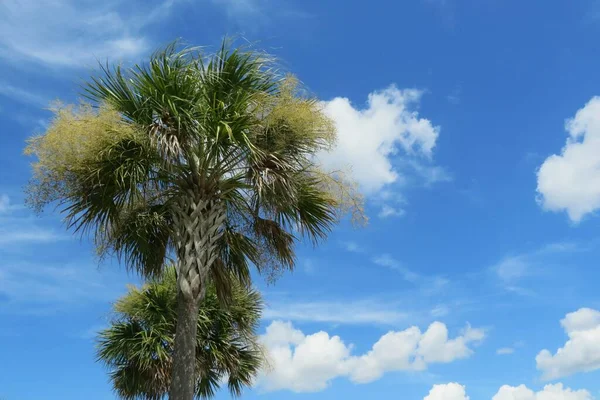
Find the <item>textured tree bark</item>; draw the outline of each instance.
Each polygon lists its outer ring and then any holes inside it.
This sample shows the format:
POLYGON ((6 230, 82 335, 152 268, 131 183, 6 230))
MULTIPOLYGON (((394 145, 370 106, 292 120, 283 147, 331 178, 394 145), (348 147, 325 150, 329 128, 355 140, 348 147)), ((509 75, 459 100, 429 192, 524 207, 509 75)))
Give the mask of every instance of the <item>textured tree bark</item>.
POLYGON ((197 323, 199 304, 204 298, 210 269, 218 255, 218 240, 221 236, 223 223, 226 214, 223 205, 205 200, 191 193, 189 197, 181 199, 174 215, 175 243, 178 259, 177 264, 178 298, 177 323, 174 347, 172 378, 169 396, 169 400, 193 400, 195 385, 195 362, 197 323))
POLYGON ((191 400, 194 398, 195 384, 195 360, 198 312, 199 304, 195 299, 191 299, 186 296, 179 289, 178 296, 177 314, 178 314, 174 347, 172 378, 170 390, 169 399, 174 400, 191 400))

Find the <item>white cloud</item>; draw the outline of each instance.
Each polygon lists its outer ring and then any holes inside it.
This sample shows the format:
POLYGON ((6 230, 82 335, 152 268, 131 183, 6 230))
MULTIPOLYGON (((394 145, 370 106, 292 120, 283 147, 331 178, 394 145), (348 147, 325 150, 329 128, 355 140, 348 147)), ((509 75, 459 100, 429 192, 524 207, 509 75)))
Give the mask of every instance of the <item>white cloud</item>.
POLYGON ((569 338, 563 347, 558 349, 554 355, 547 349, 542 350, 536 357, 537 370, 542 371, 542 379, 551 380, 581 372, 587 372, 600 369, 600 311, 587 308, 582 308, 577 311, 567 314, 563 320, 561 320, 561 324, 569 338))
POLYGON ((292 303, 281 301, 272 303, 268 301, 268 306, 263 312, 263 317, 270 320, 282 319, 303 322, 314 322, 344 324, 371 324, 394 325, 406 320, 409 314, 399 311, 394 311, 390 302, 370 300, 350 300, 348 301, 334 301, 296 302, 292 303))
POLYGON ((258 383, 265 391, 273 391, 287 389, 296 392, 312 392, 324 390, 332 379, 345 374, 345 368, 344 361, 350 357, 350 348, 345 345, 338 336, 331 337, 325 331, 306 336, 301 331, 294 329, 291 323, 276 321, 270 325, 262 339, 269 352, 269 358, 270 370, 258 383))
POLYGON ((466 395, 466 387, 457 383, 449 383, 447 384, 437 384, 433 386, 429 393, 423 400, 468 400, 471 398, 466 395))
POLYGON ((501 355, 506 355, 513 354, 515 351, 516 350, 512 347, 503 347, 505 348, 501 348, 497 349, 496 354, 501 355))
MULTIPOLYGON (((524 385, 515 386, 503 385, 499 390, 492 398, 492 400, 593 400, 593 397, 588 390, 575 390, 565 387, 560 383, 552 385, 546 385, 542 390, 535 392, 524 385)), ((465 386, 455 383, 450 383, 446 384, 438 384, 434 385, 427 396, 422 400, 468 400, 471 398, 467 395, 465 386)))
POLYGON ((175 0, 166 0, 160 3, 152 2, 144 6, 144 12, 133 13, 124 11, 128 3, 121 0, 102 2, 87 0, 5 0, 0 3, 0 56, 11 59, 20 58, 35 60, 47 64, 64 67, 94 66, 97 59, 102 61, 109 57, 112 61, 135 58, 149 49, 149 40, 141 31, 151 23, 155 23, 166 15, 173 4, 175 0))
POLYGON ((400 217, 404 215, 406 211, 400 208, 390 206, 386 204, 384 204, 381 209, 378 215, 379 218, 400 217))
POLYGON ((392 85, 386 89, 369 94, 366 108, 356 108, 348 98, 338 97, 324 103, 326 112, 335 122, 338 129, 338 143, 333 151, 321 154, 319 158, 325 167, 334 170, 346 170, 350 168, 353 176, 367 194, 373 194, 381 190, 385 185, 402 181, 403 177, 394 160, 401 150, 407 159, 429 161, 439 135, 440 128, 427 119, 420 117, 414 106, 419 104, 422 91, 409 89, 401 90, 392 85))
POLYGON ((560 383, 553 385, 546 385, 541 391, 535 392, 523 385, 515 387, 506 385, 502 386, 492 400, 593 400, 592 395, 586 390, 573 390, 569 388, 564 388, 562 384, 560 383))
POLYGON ((575 222, 579 222, 585 215, 591 213, 600 208, 600 97, 594 97, 581 109, 577 112, 574 118, 567 120, 565 127, 569 136, 559 156, 556 154, 546 158, 537 173, 537 184, 538 200, 544 209, 552 211, 566 211, 570 219, 575 222))
POLYGON ((352 355, 352 346, 345 344, 339 336, 332 336, 323 331, 308 335, 296 329, 289 322, 275 321, 268 327, 262 339, 268 351, 270 368, 259 380, 258 386, 267 391, 288 390, 296 392, 314 392, 323 390, 336 378, 346 377, 355 383, 363 384, 379 380, 386 372, 403 371, 424 371, 431 363, 448 363, 470 356, 473 351, 468 345, 481 341, 485 335, 483 330, 467 327, 460 336, 449 339, 447 326, 439 322, 432 323, 424 333, 417 327, 412 327, 402 331, 391 331, 381 337, 366 354, 358 356, 352 355))

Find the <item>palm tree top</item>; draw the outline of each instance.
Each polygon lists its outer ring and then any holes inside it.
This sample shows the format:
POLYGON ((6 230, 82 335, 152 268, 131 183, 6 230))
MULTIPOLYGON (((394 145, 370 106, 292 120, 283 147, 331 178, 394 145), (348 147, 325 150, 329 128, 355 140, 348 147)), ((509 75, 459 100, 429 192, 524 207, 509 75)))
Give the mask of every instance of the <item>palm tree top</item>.
POLYGON ((239 278, 248 283, 250 263, 267 273, 292 268, 295 260, 293 246, 297 238, 304 236, 315 243, 324 238, 340 216, 349 210, 357 220, 362 218, 362 199, 351 182, 338 172, 322 171, 315 162, 315 153, 329 149, 336 141, 335 125, 325 114, 319 101, 307 95, 293 76, 282 74, 270 56, 247 48, 232 49, 225 40, 217 53, 205 55, 197 48, 178 49, 175 43, 152 55, 150 62, 127 69, 104 67, 85 89, 89 103, 55 107, 55 116, 44 135, 30 139, 26 152, 37 157, 33 165, 34 175, 29 186, 29 202, 37 211, 54 202, 64 211, 68 225, 76 231, 93 233, 101 255, 116 254, 129 267, 147 276, 159 274, 167 260, 176 258, 177 239, 172 230, 182 199, 202 199, 224 212, 216 266, 234 271, 239 278))
MULTIPOLYGON (((141 287, 130 287, 129 292, 116 302, 109 327, 98 333, 97 357, 107 368, 116 393, 120 398, 130 400, 138 399, 149 400, 164 398, 169 388, 176 321, 177 283, 174 267, 168 267, 161 278, 153 279, 141 287)), ((214 285, 210 285, 198 313, 197 349, 196 353, 197 373, 195 386, 197 398, 212 398, 221 386, 227 386, 232 396, 239 396, 245 387, 249 387, 264 364, 263 350, 258 342, 257 331, 263 303, 259 292, 236 282, 232 291, 232 297, 229 307, 223 308, 219 302, 214 285)))

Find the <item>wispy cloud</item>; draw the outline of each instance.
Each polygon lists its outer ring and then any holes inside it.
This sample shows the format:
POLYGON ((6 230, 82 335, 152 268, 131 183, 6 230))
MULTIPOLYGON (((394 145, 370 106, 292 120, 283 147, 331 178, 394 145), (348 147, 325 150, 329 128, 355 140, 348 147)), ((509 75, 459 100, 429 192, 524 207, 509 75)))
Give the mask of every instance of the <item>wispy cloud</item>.
POLYGON ((212 4, 223 9, 229 18, 236 23, 246 29, 256 30, 261 27, 275 20, 285 19, 304 20, 312 17, 309 13, 296 7, 288 1, 284 0, 278 0, 276 6, 268 0, 209 0, 212 4))
POLYGON ((229 16, 236 18, 245 18, 253 16, 261 16, 263 12, 264 1, 258 0, 210 0, 213 4, 224 8, 229 16))
POLYGON ((303 268, 304 272, 308 275, 314 275, 317 271, 317 267, 315 263, 312 259, 305 259, 303 263, 303 268))
POLYGON ((505 348, 501 348, 497 349, 496 354, 501 355, 506 355, 513 354, 515 351, 515 349, 511 347, 503 347, 505 348))
POLYGON ((8 212, 11 208, 10 199, 8 195, 4 194, 0 195, 0 214, 8 212))
POLYGON ((456 105, 460 104, 461 100, 462 90, 462 85, 457 85, 452 91, 451 93, 446 96, 447 101, 452 104, 456 105))
POLYGON ((347 251, 353 253, 360 253, 364 252, 364 249, 357 243, 353 241, 340 241, 340 245, 347 251))
POLYGON ((78 335, 76 335, 77 338, 85 340, 95 340, 97 337, 99 332, 104 330, 108 328, 108 324, 96 324, 81 332, 80 331, 78 335))
POLYGON ((490 269, 497 278, 505 290, 518 294, 528 296, 533 296, 537 294, 529 288, 522 287, 522 282, 528 278, 541 276, 547 272, 549 264, 552 263, 552 259, 562 254, 586 250, 579 244, 572 242, 556 242, 541 247, 532 251, 519 254, 505 256, 497 263, 493 265, 490 269))
POLYGON ((412 271, 404 266, 397 260, 392 257, 388 254, 383 254, 372 259, 375 264, 389 268, 400 273, 405 280, 409 282, 415 283, 421 278, 420 275, 412 271))
POLYGON ((402 263, 388 254, 382 254, 372 258, 372 262, 376 264, 390 269, 397 272, 402 276, 404 280, 414 285, 420 294, 427 296, 438 293, 450 283, 449 279, 442 276, 432 275, 432 276, 420 274, 403 265, 402 263))
POLYGON ((410 314, 399 310, 394 310, 397 305, 387 302, 375 300, 325 301, 301 302, 292 302, 284 300, 269 302, 267 307, 263 313, 263 317, 268 320, 284 319, 299 322, 312 322, 342 324, 371 324, 394 325, 406 320, 410 314))
POLYGON ((496 354, 499 355, 507 355, 514 354, 518 348, 525 346, 523 341, 519 341, 517 342, 516 342, 512 345, 507 347, 503 347, 496 350, 496 354))
POLYGON ((149 25, 167 16, 175 1, 149 2, 144 5, 144 11, 127 11, 135 8, 127 8, 127 2, 120 0, 110 0, 106 2, 99 2, 88 0, 5 0, 0 3, 0 57, 12 60, 21 58, 38 61, 45 64, 70 68, 93 64, 96 59, 102 60, 108 58, 112 60, 136 58, 150 47, 150 40, 145 30, 149 25))
MULTIPOLYGON (((54 244, 58 241, 69 240, 72 236, 65 232, 55 230, 54 225, 59 221, 49 221, 43 218, 34 218, 24 207, 12 203, 9 195, 3 194, 0 198, 0 313, 37 314, 48 314, 70 307, 75 307, 92 302, 109 301, 125 288, 125 280, 114 271, 107 268, 101 271, 88 261, 79 262, 73 261, 66 263, 56 261, 54 246, 41 247, 42 244, 54 244)), ((70 261, 75 256, 69 256, 70 261)))
MULTIPOLYGON (((434 297, 426 290, 426 286, 419 285, 414 288, 401 292, 380 293, 374 296, 349 298, 345 296, 339 297, 333 297, 319 293, 311 293, 305 292, 303 298, 297 298, 284 293, 265 293, 266 305, 263 315, 264 320, 276 320, 280 319, 298 322, 340 325, 375 325, 395 327, 404 326, 408 323, 429 323, 440 318, 448 318, 451 313, 453 318, 460 313, 462 302, 449 299, 441 300, 445 293, 434 297)), ((441 293, 438 288, 437 293, 441 293)))
POLYGON ((78 306, 92 302, 109 301, 113 299, 120 293, 124 291, 125 283, 117 276, 115 271, 99 271, 97 267, 85 263, 78 265, 55 265, 46 263, 30 262, 5 262, 0 265, 0 296, 2 300, 0 308, 0 312, 9 313, 52 313, 59 309, 78 306))
POLYGON ((37 93, 21 88, 14 86, 4 82, 0 81, 0 96, 4 96, 10 98, 19 102, 25 104, 41 107, 49 105, 49 99, 37 93))
POLYGON ((513 282, 532 273, 531 268, 531 259, 526 255, 522 255, 518 256, 513 256, 507 257, 502 260, 496 265, 493 268, 498 276, 503 282, 508 283, 513 282))
POLYGON ((8 245, 13 245, 28 244, 32 245, 42 243, 51 243, 63 240, 68 240, 71 238, 64 234, 56 232, 55 230, 51 229, 42 228, 34 226, 26 227, 13 229, 4 227, 0 227, 0 247, 8 245))
POLYGON ((455 9, 454 0, 424 0, 425 3, 431 5, 439 14, 445 26, 450 29, 453 29, 457 23, 455 9))
POLYGON ((33 245, 43 243, 51 243, 63 240, 68 240, 70 236, 55 229, 44 226, 40 226, 22 206, 12 203, 8 195, 2 194, 0 197, 0 248, 9 248, 14 249, 14 246, 20 246, 33 245))
POLYGON ((385 204, 384 204, 378 214, 378 217, 383 219, 391 217, 400 217, 405 215, 405 210, 401 208, 397 207, 393 207, 389 205, 385 204))

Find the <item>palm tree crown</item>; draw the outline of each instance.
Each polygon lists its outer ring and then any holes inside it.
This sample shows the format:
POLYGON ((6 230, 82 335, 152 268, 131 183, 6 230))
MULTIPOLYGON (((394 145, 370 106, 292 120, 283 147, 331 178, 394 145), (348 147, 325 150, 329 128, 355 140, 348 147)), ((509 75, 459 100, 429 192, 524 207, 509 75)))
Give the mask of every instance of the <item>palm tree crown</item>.
MULTIPOLYGON (((114 388, 121 399, 160 400, 166 395, 170 384, 173 346, 176 327, 177 293, 175 269, 169 267, 161 278, 152 280, 141 288, 130 288, 129 293, 118 300, 114 306, 114 317, 109 327, 98 334, 98 359, 108 366, 114 388)), ((226 383, 232 395, 239 396, 244 388, 251 385, 254 378, 262 366, 262 350, 257 341, 256 330, 260 320, 262 301, 259 293, 234 281, 229 307, 223 308, 217 298, 214 285, 207 287, 207 294, 200 306, 197 320, 198 328, 197 332, 195 393, 198 398, 211 398, 222 383, 226 383)))

